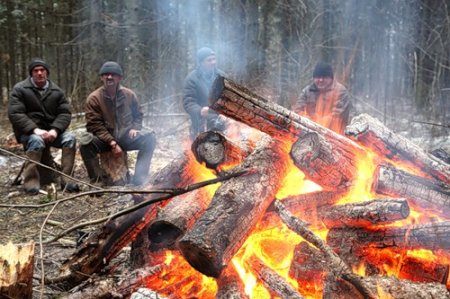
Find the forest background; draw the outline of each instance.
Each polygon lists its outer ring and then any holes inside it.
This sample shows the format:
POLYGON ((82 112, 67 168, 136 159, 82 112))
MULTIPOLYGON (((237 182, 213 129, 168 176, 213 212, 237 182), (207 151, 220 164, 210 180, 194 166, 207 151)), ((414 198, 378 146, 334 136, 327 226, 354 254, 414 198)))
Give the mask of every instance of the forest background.
POLYGON ((218 66, 226 72, 229 78, 240 83, 264 97, 286 107, 296 98, 303 87, 310 82, 313 67, 319 61, 331 62, 335 70, 335 77, 347 86, 353 95, 358 112, 372 114, 396 132, 408 134, 413 138, 426 138, 428 147, 436 146, 431 140, 448 140, 450 108, 450 11, 448 0, 281 0, 275 1, 263 0, 89 0, 0 0, 0 64, 1 110, 5 111, 10 91, 14 84, 28 76, 28 64, 33 57, 42 57, 50 66, 50 78, 66 91, 76 113, 81 112, 86 96, 100 85, 98 70, 104 61, 117 60, 125 69, 124 85, 134 89, 144 105, 149 126, 175 124, 185 116, 181 103, 181 91, 184 78, 195 66, 195 51, 204 45, 212 48, 217 52, 218 66))

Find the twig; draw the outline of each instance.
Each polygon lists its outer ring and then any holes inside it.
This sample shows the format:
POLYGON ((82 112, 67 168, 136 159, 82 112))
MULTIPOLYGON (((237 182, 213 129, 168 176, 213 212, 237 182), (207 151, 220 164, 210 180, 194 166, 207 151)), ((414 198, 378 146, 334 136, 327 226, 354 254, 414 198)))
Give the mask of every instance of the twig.
POLYGON ((18 155, 12 152, 2 148, 0 148, 0 152, 3 152, 9 155, 13 156, 22 160, 31 162, 57 173, 60 175, 64 176, 64 177, 82 184, 86 185, 95 189, 102 189, 99 187, 79 179, 75 178, 60 171, 56 169, 39 162, 31 160, 31 159, 18 155))
POLYGON ((116 192, 117 193, 164 193, 168 194, 160 197, 143 201, 129 208, 120 211, 111 215, 101 218, 92 221, 80 223, 67 229, 58 235, 51 239, 44 242, 45 244, 50 243, 55 241, 59 239, 65 235, 75 230, 86 226, 93 225, 112 220, 118 217, 135 211, 148 205, 172 198, 173 197, 179 195, 213 184, 227 180, 231 178, 239 176, 250 173, 254 170, 253 169, 249 169, 241 171, 227 174, 223 176, 213 179, 189 185, 184 188, 179 188, 163 190, 164 192, 147 191, 145 190, 140 191, 136 191, 105 190, 108 191, 112 191, 108 193, 116 192))
POLYGON ((297 218, 287 210, 280 200, 275 200, 274 204, 276 211, 284 223, 292 230, 322 251, 327 259, 330 263, 330 269, 336 276, 340 276, 345 280, 350 283, 362 294, 365 299, 375 299, 377 298, 362 279, 351 271, 351 270, 333 250, 321 239, 313 233, 301 219, 297 218))

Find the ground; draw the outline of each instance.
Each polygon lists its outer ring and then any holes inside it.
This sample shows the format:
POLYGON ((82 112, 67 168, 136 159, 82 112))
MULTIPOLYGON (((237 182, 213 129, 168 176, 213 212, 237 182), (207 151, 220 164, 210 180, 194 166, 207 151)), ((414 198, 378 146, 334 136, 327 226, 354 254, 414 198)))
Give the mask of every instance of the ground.
MULTIPOLYGON (((49 244, 40 245, 40 240, 47 240, 60 234, 65 230, 81 222, 90 221, 107 216, 132 204, 131 197, 111 194, 98 197, 83 196, 66 201, 56 206, 52 205, 41 208, 0 207, 0 245, 10 242, 17 244, 33 241, 36 243, 35 265, 34 274, 34 298, 39 298, 41 289, 39 284, 42 273, 42 260, 45 275, 53 277, 57 274, 58 266, 76 250, 77 241, 81 235, 96 229, 98 225, 78 229, 49 244), (42 226, 45 220, 47 225, 42 226)), ((11 185, 19 173, 23 162, 20 158, 13 156, 13 154, 23 156, 23 150, 15 141, 9 125, 3 117, 0 133, 0 148, 12 153, 0 152, 0 204, 27 205, 38 205, 52 202, 56 198, 42 194, 31 196, 24 194, 22 185, 15 186, 11 185)), ((169 162, 182 150, 188 136, 186 119, 171 119, 170 125, 162 126, 160 122, 158 126, 151 125, 157 136, 157 144, 151 164, 151 173, 155 173, 169 162)), ((78 151, 77 153, 74 177, 84 181, 88 181, 87 174, 78 151)), ((60 291, 44 287, 44 298, 54 298, 59 297, 60 291)), ((72 125, 74 131, 80 130, 84 124, 75 121, 72 125)), ((133 166, 137 154, 133 152, 129 154, 130 166, 133 166)), ((58 188, 57 199, 65 198, 73 194, 63 194, 58 188)), ((56 161, 60 160, 59 151, 53 153, 56 161)), ((127 260, 127 249, 122 255, 122 259, 127 260)), ((88 186, 82 186, 83 190, 88 191, 88 186)))

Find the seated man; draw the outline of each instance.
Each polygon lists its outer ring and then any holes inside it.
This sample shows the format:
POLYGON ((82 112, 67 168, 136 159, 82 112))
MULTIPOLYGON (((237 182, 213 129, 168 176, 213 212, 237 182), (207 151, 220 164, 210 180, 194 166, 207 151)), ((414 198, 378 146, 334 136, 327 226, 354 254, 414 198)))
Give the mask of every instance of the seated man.
MULTIPOLYGON (((73 169, 76 150, 76 140, 74 134, 66 131, 71 121, 71 116, 70 105, 65 96, 63 91, 54 83, 48 79, 49 72, 49 68, 45 61, 41 59, 34 59, 29 66, 29 77, 15 85, 12 91, 8 107, 8 116, 13 128, 17 141, 23 145, 27 156, 31 161, 41 162, 43 155, 45 149, 50 146, 58 148, 62 148, 62 154, 61 167, 64 174, 71 175, 73 169)), ((27 162, 24 171, 24 187, 26 192, 32 194, 38 193, 40 188, 40 179, 37 164, 31 162, 27 162)), ((66 189, 69 192, 79 192, 79 186, 73 182, 66 183, 67 179, 61 178, 61 187, 66 189)))
POLYGON ((142 126, 143 114, 138 100, 136 95, 132 90, 120 85, 123 75, 123 71, 121 67, 118 63, 111 61, 107 61, 101 68, 99 74, 103 85, 91 93, 88 97, 85 104, 86 128, 91 136, 81 143, 80 147, 80 151, 91 182, 96 182, 101 179, 102 173, 99 163, 98 153, 110 151, 116 155, 122 155, 124 151, 139 150, 138 154, 135 169, 134 177, 132 182, 135 186, 144 184, 148 176, 151 159, 156 145, 156 139, 153 132, 142 132, 142 126))

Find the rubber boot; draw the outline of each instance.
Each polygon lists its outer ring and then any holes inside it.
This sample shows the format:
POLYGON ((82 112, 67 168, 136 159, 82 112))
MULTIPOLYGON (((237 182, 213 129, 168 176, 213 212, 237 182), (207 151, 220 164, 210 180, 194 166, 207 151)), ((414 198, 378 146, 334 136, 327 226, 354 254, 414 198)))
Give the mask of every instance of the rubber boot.
MULTIPOLYGON (((82 158, 85 165, 86 170, 87 170, 91 185, 92 184, 101 187, 103 187, 105 183, 104 180, 103 171, 100 167, 99 159, 100 158, 96 157, 95 158, 87 159, 82 158)), ((90 195, 91 197, 93 196, 97 197, 102 196, 102 193, 99 193, 95 195, 90 195)), ((91 191, 94 189, 90 189, 91 191)))
MULTIPOLYGON (((69 148, 63 147, 62 149, 61 166, 61 171, 65 174, 71 176, 72 176, 72 171, 73 171, 76 149, 77 148, 69 148)), ((79 192, 80 190, 79 185, 74 182, 66 182, 68 178, 62 177, 61 178, 61 189, 63 190, 65 189, 68 193, 79 192)))
POLYGON ((148 177, 151 159, 153 154, 153 150, 147 152, 139 151, 135 167, 135 173, 134 175, 132 184, 136 186, 140 186, 144 184, 146 181, 148 177))
MULTIPOLYGON (((24 188, 26 193, 31 194, 37 194, 40 189, 40 180, 38 168, 38 165, 29 161, 27 161, 25 166, 23 176, 24 174, 24 188)), ((32 161, 41 162, 42 152, 34 151, 27 151, 26 156, 32 161)))

